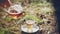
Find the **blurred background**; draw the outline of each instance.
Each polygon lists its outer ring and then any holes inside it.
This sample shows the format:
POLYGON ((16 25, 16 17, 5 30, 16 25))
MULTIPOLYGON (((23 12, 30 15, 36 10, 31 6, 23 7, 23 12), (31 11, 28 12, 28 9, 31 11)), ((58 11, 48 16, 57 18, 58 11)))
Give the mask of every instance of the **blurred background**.
POLYGON ((60 26, 60 0, 0 0, 0 34, 27 34, 26 32, 22 32, 21 27, 22 24, 25 24, 25 22, 27 20, 27 18, 25 18, 26 17, 26 15, 29 15, 28 19, 36 20, 37 21, 37 26, 39 26, 40 29, 39 30, 38 32, 35 33, 31 33, 31 34, 59 34, 60 31, 60 27, 59 26, 60 26), (16 5, 15 4, 18 4, 21 5, 22 8, 23 8, 23 10, 22 13, 18 15, 19 17, 17 17, 17 19, 15 19, 11 17, 10 14, 7 11, 10 8, 10 6, 16 5), (31 15, 28 14, 33 14, 31 18, 31 15), (20 15, 23 14, 21 18, 20 15), (46 8, 48 8, 47 10, 46 8), (45 7, 47 7, 45 8, 45 7), (44 20, 44 19, 46 19, 44 20), (48 20, 46 21, 46 20, 48 20), (41 29, 43 29, 41 30, 41 29), (45 9, 44 8, 45 8, 45 9), (36 16, 36 17, 35 16, 36 16), (49 33, 48 33, 49 32, 49 33))

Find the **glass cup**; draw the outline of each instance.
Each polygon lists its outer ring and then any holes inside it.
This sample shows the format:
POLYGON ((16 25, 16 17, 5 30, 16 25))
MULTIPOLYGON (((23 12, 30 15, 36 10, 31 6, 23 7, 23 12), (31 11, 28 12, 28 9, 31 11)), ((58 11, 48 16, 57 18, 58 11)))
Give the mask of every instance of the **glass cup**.
POLYGON ((36 22, 32 20, 28 20, 26 21, 27 27, 28 29, 32 29, 33 28, 33 24, 36 22))

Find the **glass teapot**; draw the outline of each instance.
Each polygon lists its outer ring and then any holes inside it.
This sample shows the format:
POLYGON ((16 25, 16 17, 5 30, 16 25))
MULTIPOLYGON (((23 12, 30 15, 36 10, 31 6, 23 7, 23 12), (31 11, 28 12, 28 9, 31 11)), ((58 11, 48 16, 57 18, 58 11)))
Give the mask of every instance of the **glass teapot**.
POLYGON ((11 6, 10 6, 7 11, 9 13, 10 17, 13 17, 11 18, 16 19, 23 15, 22 10, 23 10, 21 5, 20 4, 16 4, 11 6))
POLYGON ((0 0, 0 6, 4 8, 2 9, 7 12, 11 18, 12 17, 14 19, 16 19, 21 16, 23 15, 22 12, 22 7, 20 3, 15 3, 15 4, 10 1, 12 0, 0 0))

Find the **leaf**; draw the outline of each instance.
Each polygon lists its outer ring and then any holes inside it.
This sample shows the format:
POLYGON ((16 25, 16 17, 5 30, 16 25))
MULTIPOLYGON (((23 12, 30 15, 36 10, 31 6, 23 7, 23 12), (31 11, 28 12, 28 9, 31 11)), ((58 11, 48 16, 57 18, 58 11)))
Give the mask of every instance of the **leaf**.
POLYGON ((4 34, 1 30, 0 33, 0 34, 4 34))
POLYGON ((9 34, 8 28, 3 28, 0 30, 0 34, 9 34))
POLYGON ((4 34, 10 34, 9 31, 4 31, 4 34))
POLYGON ((6 20, 11 21, 13 19, 11 18, 6 18, 6 20))

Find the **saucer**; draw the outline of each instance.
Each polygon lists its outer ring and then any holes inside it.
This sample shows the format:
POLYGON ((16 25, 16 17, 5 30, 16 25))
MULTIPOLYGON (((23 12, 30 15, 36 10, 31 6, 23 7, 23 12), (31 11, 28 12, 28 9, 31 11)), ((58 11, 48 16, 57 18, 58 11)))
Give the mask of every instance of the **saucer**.
POLYGON ((22 25, 21 28, 22 31, 28 33, 34 33, 38 31, 39 29, 39 27, 37 26, 35 26, 31 29, 29 29, 25 26, 27 25, 22 25))

